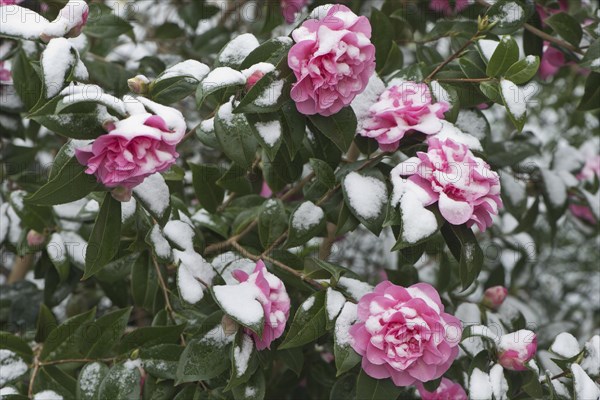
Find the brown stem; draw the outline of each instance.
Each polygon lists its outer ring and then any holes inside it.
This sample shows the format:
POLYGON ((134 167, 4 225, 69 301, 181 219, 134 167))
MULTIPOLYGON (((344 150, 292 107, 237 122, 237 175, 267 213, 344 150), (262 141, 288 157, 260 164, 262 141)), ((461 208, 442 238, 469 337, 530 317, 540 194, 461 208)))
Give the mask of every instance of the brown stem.
POLYGON ((452 83, 450 82, 467 83, 477 83, 489 81, 493 80, 493 78, 444 78, 442 79, 438 79, 438 82, 445 82, 452 83))
POLYGON ((478 37, 479 33, 478 31, 477 33, 461 46, 457 51, 447 58, 440 64, 426 77, 424 81, 430 82, 435 75, 448 64, 461 55, 465 49, 467 49, 474 41, 478 37))
MULTIPOLYGON (((164 279, 159 265, 153 254, 152 256, 152 260, 155 267, 158 278, 159 284, 163 293, 164 298, 165 302, 165 307, 167 311, 167 315, 168 315, 173 324, 177 324, 174 315, 174 310, 172 307, 169 297, 169 290, 164 279)), ((183 345, 185 346, 186 342, 182 333, 180 338, 183 345)))
POLYGON ((11 270, 8 278, 7 283, 10 284, 23 280, 27 274, 33 263, 34 258, 34 254, 27 254, 21 257, 16 257, 14 264, 11 270))

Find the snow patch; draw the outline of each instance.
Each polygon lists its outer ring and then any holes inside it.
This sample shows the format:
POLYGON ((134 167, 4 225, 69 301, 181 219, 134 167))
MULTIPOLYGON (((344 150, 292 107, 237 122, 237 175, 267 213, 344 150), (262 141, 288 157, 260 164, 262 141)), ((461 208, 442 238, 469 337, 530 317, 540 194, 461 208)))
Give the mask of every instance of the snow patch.
POLYGON ((321 208, 310 201, 306 201, 299 206, 295 211, 292 216, 292 227, 299 231, 306 231, 315 226, 324 218, 324 213, 321 208))
POLYGON ((344 187, 348 196, 350 204, 357 214, 366 219, 376 219, 383 211, 383 207, 388 197, 387 188, 383 182, 373 177, 360 175, 358 172, 350 172, 344 179, 344 187))

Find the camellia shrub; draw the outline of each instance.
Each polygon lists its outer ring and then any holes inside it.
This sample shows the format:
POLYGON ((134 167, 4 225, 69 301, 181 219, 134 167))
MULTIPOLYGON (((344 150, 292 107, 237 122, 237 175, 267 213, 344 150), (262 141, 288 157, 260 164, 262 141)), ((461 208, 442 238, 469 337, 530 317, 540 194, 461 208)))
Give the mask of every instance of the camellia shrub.
POLYGON ((320 0, 150 1, 0 0, 0 125, 2 163, 0 193, 0 398, 5 399, 428 399, 600 399, 599 142, 600 52, 598 4, 588 1, 522 0, 342 1, 330 5, 320 0))

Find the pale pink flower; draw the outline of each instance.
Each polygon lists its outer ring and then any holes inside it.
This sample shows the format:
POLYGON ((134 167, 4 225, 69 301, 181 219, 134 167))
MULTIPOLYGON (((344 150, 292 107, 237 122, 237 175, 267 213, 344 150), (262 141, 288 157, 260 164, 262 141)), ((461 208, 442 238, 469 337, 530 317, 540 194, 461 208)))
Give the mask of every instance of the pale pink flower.
POLYGON ((519 371, 527 370, 526 364, 534 357, 537 349, 537 337, 532 331, 526 330, 521 330, 501 336, 498 345, 498 362, 505 368, 510 370, 519 371))
POLYGON ((429 8, 437 12, 440 12, 447 16, 452 15, 458 13, 467 8, 469 4, 469 0, 454 0, 454 6, 452 6, 450 0, 431 0, 429 3, 429 8))
POLYGON ((403 82, 387 89, 381 94, 377 102, 370 107, 367 119, 363 121, 362 128, 359 132, 360 135, 376 139, 379 143, 381 149, 385 151, 395 151, 398 147, 401 140, 407 133, 415 131, 430 135, 438 133, 442 128, 442 120, 449 107, 447 103, 443 102, 432 103, 432 97, 428 87, 425 83, 403 82))
POLYGON ((45 235, 34 230, 30 230, 27 234, 26 238, 28 246, 34 248, 40 246, 44 243, 46 239, 45 235))
MULTIPOLYGON (((596 154, 587 158, 583 168, 581 170, 576 176, 580 181, 589 181, 593 182, 597 177, 600 178, 600 154, 596 154)), ((576 217, 593 225, 597 224, 597 220, 595 215, 588 205, 584 204, 577 204, 575 201, 568 205, 570 212, 576 217)), ((600 195, 600 191, 594 195, 594 199, 598 201, 600 195)), ((571 200, 577 201, 574 195, 571 200)))
POLYGON ((184 133, 168 127, 164 119, 157 115, 144 113, 133 115, 126 119, 111 124, 109 133, 98 137, 93 143, 80 148, 76 150, 76 157, 81 164, 87 166, 86 174, 95 174, 99 182, 110 188, 121 186, 130 189, 138 185, 148 176, 168 169, 176 160, 178 156, 176 145, 181 139, 184 133))
POLYGON ((545 44, 543 49, 543 53, 540 61, 539 74, 542 79, 546 80, 550 77, 555 75, 565 64, 565 57, 563 52, 552 46, 545 44))
POLYGON ((14 5, 22 3, 25 0, 0 0, 0 6, 9 5, 14 5))
POLYGON ((450 380, 443 377, 438 387, 434 392, 428 392, 422 384, 418 382, 416 386, 419 394, 422 400, 468 400, 468 398, 465 391, 461 385, 450 380))
POLYGON ((41 39, 47 42, 53 38, 61 37, 72 38, 80 35, 87 22, 89 15, 89 7, 84 0, 70 0, 60 11, 56 19, 51 22, 45 29, 41 36, 41 39))
POLYGON ((428 140, 429 147, 427 152, 418 152, 416 157, 412 157, 400 164, 392 171, 396 191, 401 192, 414 188, 420 190, 419 199, 425 207, 437 202, 441 214, 450 224, 459 225, 466 223, 469 227, 476 224, 481 231, 492 225, 492 215, 496 215, 502 204, 500 193, 500 183, 498 174, 490 169, 489 165, 480 158, 475 156, 466 145, 447 139, 443 140, 433 137, 428 140), (403 176, 408 176, 408 179, 394 179, 396 175, 403 176))
POLYGON ((373 292, 363 296, 358 303, 358 322, 349 329, 352 339, 352 346, 356 352, 362 356, 362 369, 370 376, 376 379, 391 378, 396 386, 407 386, 419 382, 426 382, 440 377, 446 372, 459 353, 458 345, 461 337, 462 326, 459 319, 445 312, 438 293, 434 287, 425 283, 419 283, 406 288, 385 281, 376 286, 373 292))
POLYGON ((301 12, 304 7, 309 3, 309 0, 281 0, 281 11, 284 18, 287 23, 294 23, 297 13, 301 12))
POLYGON ((249 275, 245 272, 241 270, 236 270, 231 274, 240 282, 247 282, 255 284, 263 295, 258 298, 263 307, 265 321, 263 331, 261 336, 246 328, 246 333, 252 336, 258 350, 269 348, 272 342, 283 334, 289 314, 290 308, 290 300, 283 283, 277 276, 268 272, 263 261, 258 261, 253 273, 249 275))
POLYGON ((587 159, 584 166, 577 176, 577 179, 582 180, 588 180, 593 181, 596 177, 600 177, 600 154, 596 154, 588 158, 587 159))
POLYGON ((270 198, 273 194, 273 193, 266 181, 263 181, 260 193, 260 196, 264 198, 270 198))
POLYGON ((344 106, 348 106, 356 96, 364 90, 375 68, 375 48, 370 40, 371 28, 369 20, 365 17, 355 15, 348 7, 341 5, 333 5, 323 19, 309 19, 291 33, 296 43, 288 53, 288 64, 293 71, 297 80, 291 91, 291 97, 296 103, 297 109, 303 114, 309 115, 318 114, 328 116, 339 112, 344 106))
POLYGON ((485 290, 484 295, 482 302, 484 305, 490 308, 495 309, 499 308, 502 304, 506 298, 508 293, 508 289, 500 285, 494 286, 485 290))

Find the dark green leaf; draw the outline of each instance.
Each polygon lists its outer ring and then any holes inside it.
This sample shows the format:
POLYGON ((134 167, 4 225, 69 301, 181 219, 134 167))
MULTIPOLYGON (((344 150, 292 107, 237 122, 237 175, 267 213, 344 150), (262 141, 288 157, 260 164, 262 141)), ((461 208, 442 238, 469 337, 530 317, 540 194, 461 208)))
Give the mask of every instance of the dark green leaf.
POLYGON ((535 56, 527 56, 526 58, 517 62, 510 67, 505 73, 505 77, 510 80, 516 84, 522 84, 527 82, 534 77, 539 67, 540 63, 539 57, 535 56))
POLYGON ((218 166, 188 163, 191 169, 193 178, 193 184, 196 196, 204 209, 211 213, 215 213, 223 200, 224 194, 224 190, 220 187, 217 184, 222 172, 218 166))
POLYGON ((243 169, 248 168, 255 160, 258 144, 245 116, 238 114, 230 114, 222 111, 228 111, 231 104, 227 103, 220 107, 215 118, 215 130, 216 136, 224 153, 228 157, 243 169))
POLYGON ((144 347, 140 349, 140 358, 143 360, 144 370, 155 377, 163 379, 175 379, 179 359, 184 349, 184 347, 174 344, 162 344, 150 347, 144 347))
POLYGON ((140 383, 141 379, 140 371, 137 367, 124 364, 117 364, 110 369, 100 384, 98 391, 98 400, 132 399, 137 399, 140 397, 141 387, 140 383))
POLYGON ((549 17, 544 20, 544 23, 549 26, 564 39, 576 47, 578 47, 583 35, 583 31, 580 24, 575 18, 564 12, 560 12, 549 16, 549 17))
POLYGON ((400 388, 394 385, 391 379, 380 379, 380 380, 369 377, 362 369, 356 382, 356 400, 394 400, 400 395, 400 388))
POLYGON ((54 315, 50 309, 44 304, 42 304, 38 315, 38 319, 36 329, 36 334, 35 338, 36 342, 43 343, 46 339, 52 330, 54 330, 58 325, 57 321, 54 315))
POLYGON ((463 289, 464 290, 473 283, 480 273, 484 259, 483 252, 477 241, 477 240, 471 229, 463 225, 452 225, 447 223, 442 226, 441 231, 444 238, 449 248, 456 259, 459 263, 459 274, 463 289))
POLYGON ((20 50, 15 60, 11 70, 15 89, 19 97, 26 107, 28 109, 32 109, 39 101, 42 95, 43 85, 41 80, 35 69, 33 67, 24 50, 20 50))
POLYGON ((131 307, 114 311, 106 314, 95 321, 83 326, 83 331, 85 334, 81 336, 81 340, 79 346, 82 354, 89 358, 99 358, 110 354, 111 350, 114 345, 122 335, 127 325, 131 311, 131 307))
POLYGON ((319 132, 328 138, 343 152, 348 151, 356 133, 357 122, 355 114, 351 107, 345 107, 339 113, 326 117, 317 114, 309 116, 309 119, 319 132))
POLYGON ((519 55, 519 48, 515 40, 510 37, 505 36, 500 41, 487 65, 486 74, 490 77, 497 77, 503 75, 508 69, 511 66, 518 61, 519 55))
POLYGON ((533 5, 520 0, 499 0, 492 5, 488 10, 486 14, 488 17, 490 22, 495 24, 490 31, 495 34, 508 34, 513 32, 522 27, 524 23, 528 20, 534 11, 534 7, 533 5))
POLYGON ((111 261, 118 251, 121 238, 121 202, 113 198, 110 193, 106 193, 105 197, 88 242, 86 253, 84 280, 91 277, 111 261))
POLYGON ((50 332, 40 354, 40 359, 45 361, 52 360, 57 360, 67 358, 74 354, 77 355, 81 354, 76 350, 76 345, 79 337, 82 333, 82 327, 84 326, 94 318, 95 308, 82 314, 77 315, 68 319, 50 332))
POLYGON ((86 400, 97 400, 98 398, 100 384, 105 378, 109 371, 109 367, 102 363, 98 362, 92 362, 84 366, 78 376, 77 389, 76 396, 77 394, 77 399, 86 400))
POLYGON ((168 326, 144 327, 138 328, 122 337, 118 346, 117 350, 119 354, 126 353, 136 348, 143 347, 149 347, 160 344, 168 344, 177 342, 185 327, 183 323, 182 325, 168 326))
POLYGON ((379 73, 384 66, 391 48, 392 48, 392 41, 394 30, 394 28, 389 18, 384 13, 373 7, 371 10, 370 20, 372 28, 372 34, 371 39, 376 51, 376 69, 379 73))
POLYGON ((280 235, 286 231, 288 226, 288 220, 283 203, 279 200, 268 200, 264 205, 258 220, 258 227, 259 237, 262 245, 265 249, 270 247, 280 235))
POLYGON ((265 398, 266 388, 266 384, 264 375, 263 371, 259 367, 247 383, 238 386, 232 389, 233 396, 235 400, 262 400, 265 398))
MULTIPOLYGON (((177 384, 215 378, 226 370, 229 365, 229 359, 228 354, 230 345, 228 341, 205 336, 188 342, 180 358, 176 374, 176 380, 177 384)), ((224 335, 223 331, 220 331, 220 335, 224 335)))
POLYGON ((600 73, 596 72, 592 72, 587 78, 585 84, 585 88, 583 96, 580 102, 576 108, 580 111, 588 111, 595 110, 600 108, 600 73))
POLYGON ((313 341, 326 333, 325 296, 325 291, 320 291, 313 294, 306 300, 302 304, 298 309, 294 317, 293 321, 287 334, 279 349, 283 349, 297 347, 313 341))

